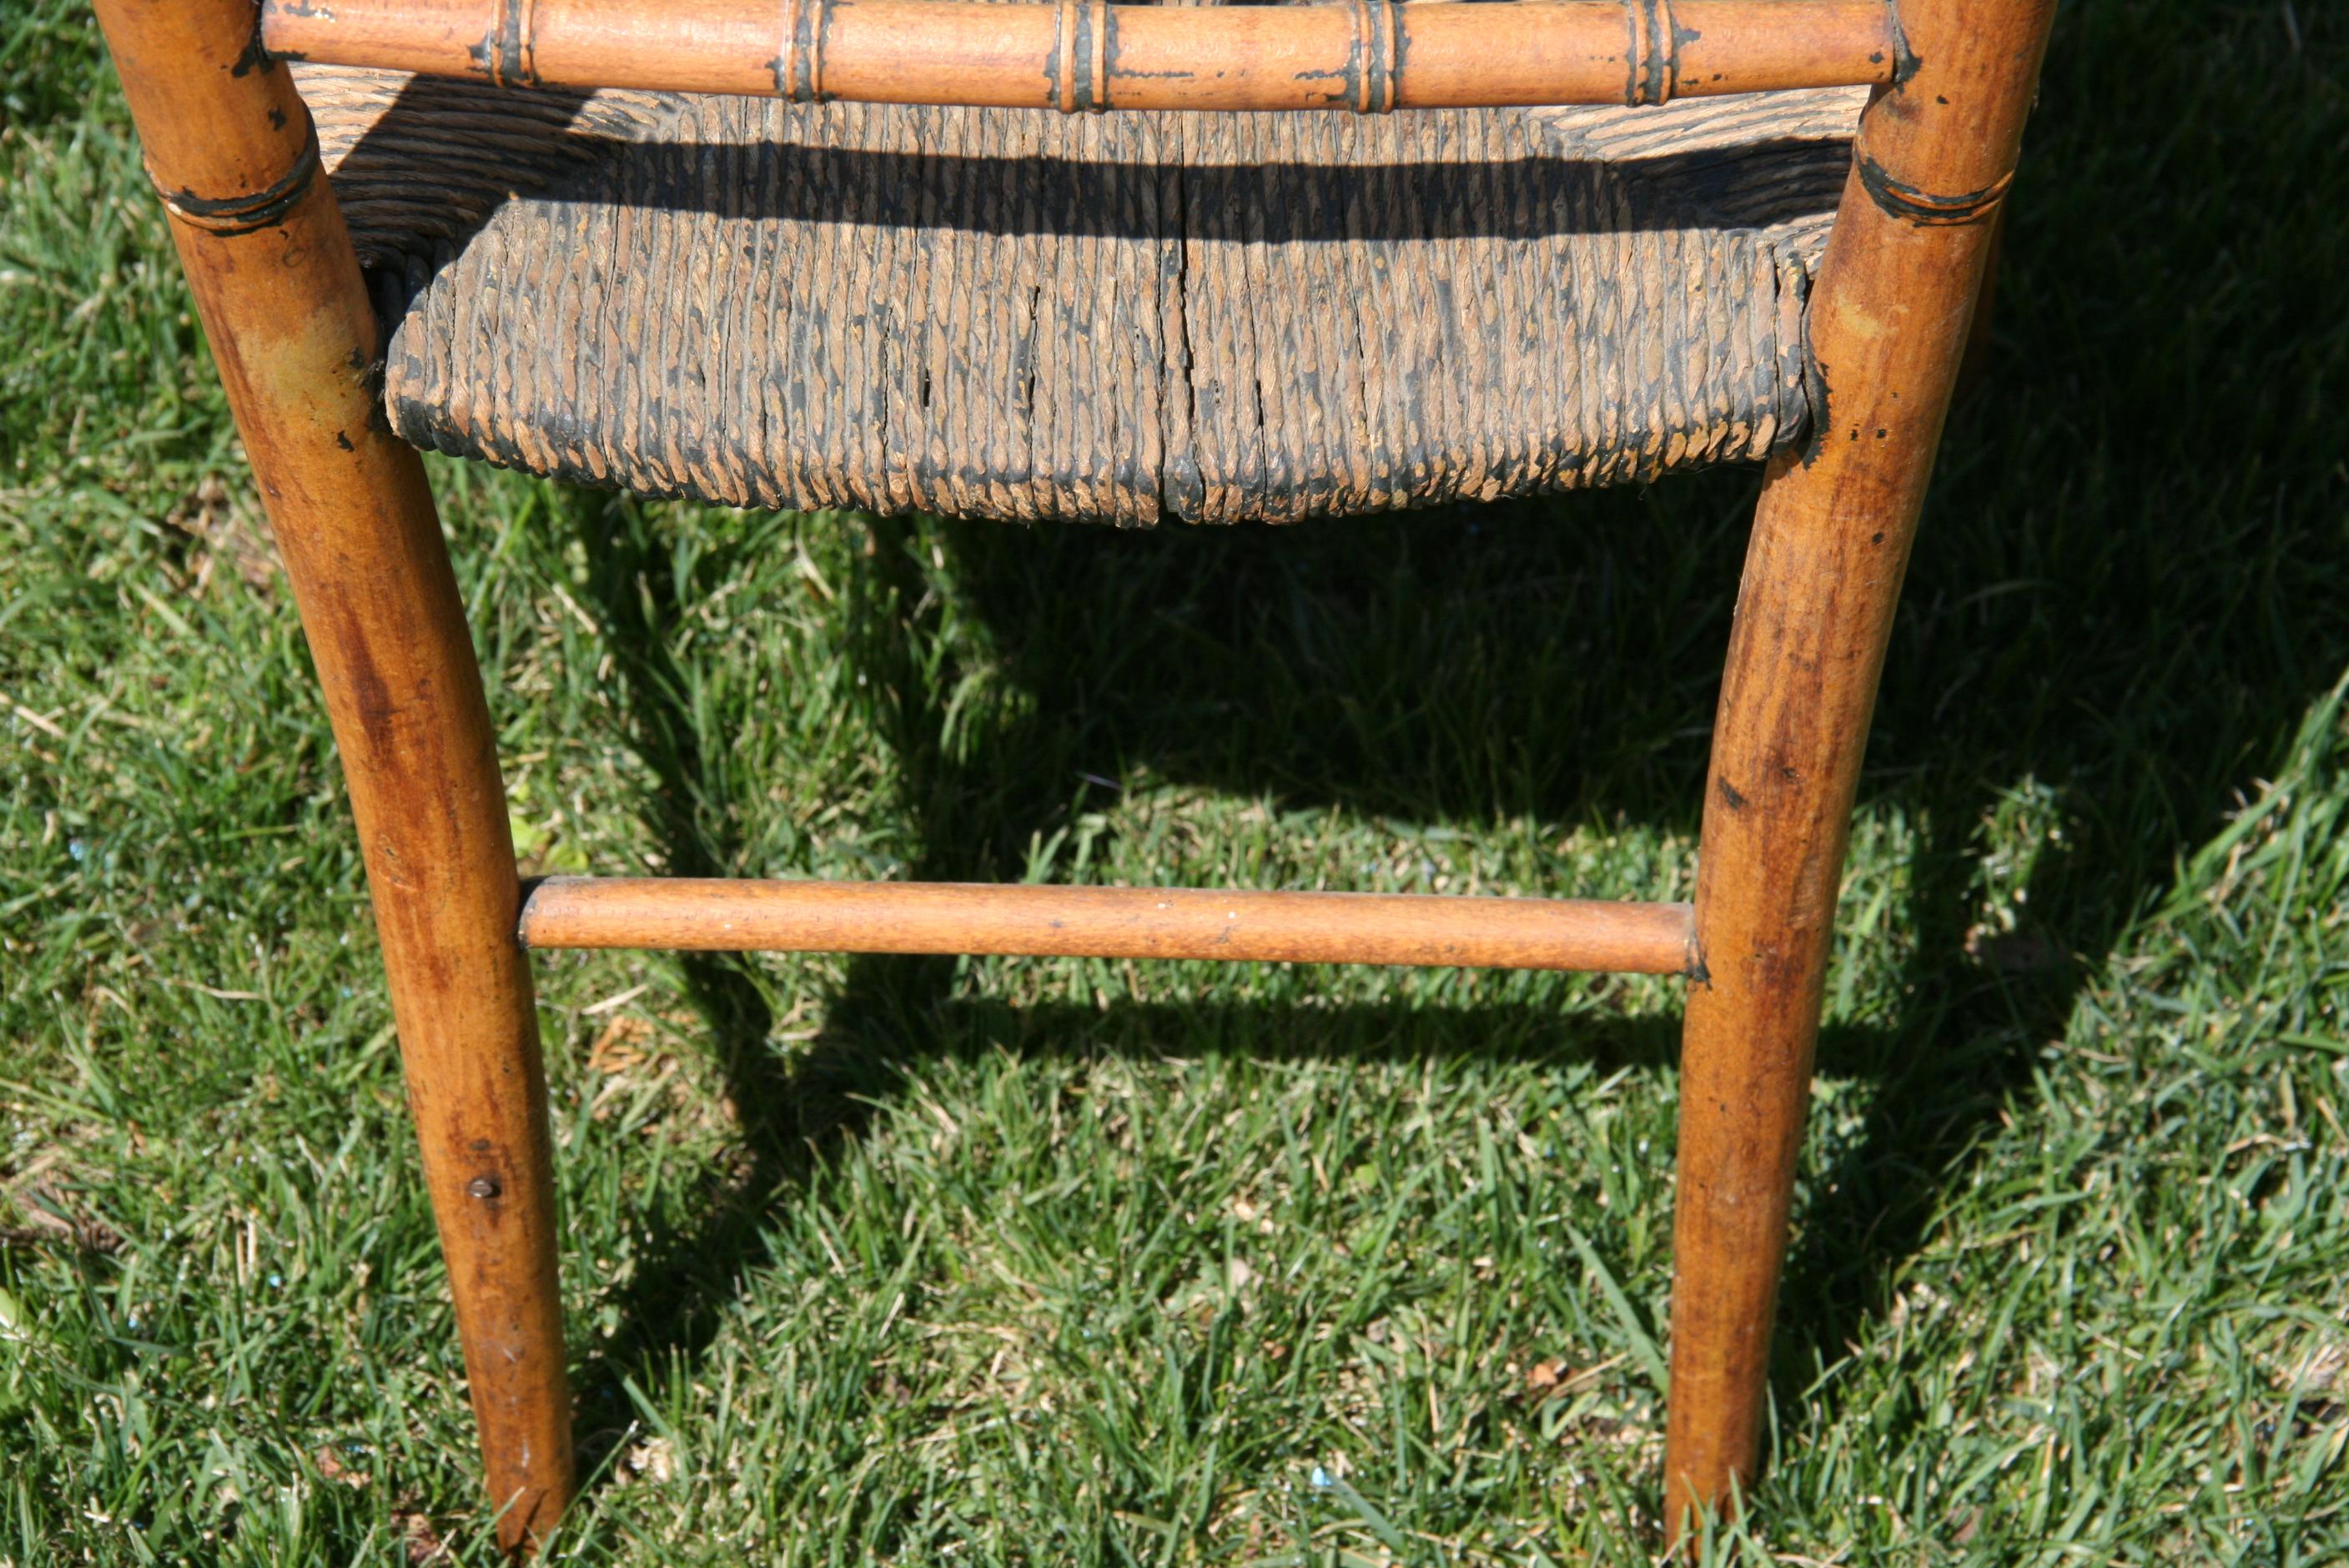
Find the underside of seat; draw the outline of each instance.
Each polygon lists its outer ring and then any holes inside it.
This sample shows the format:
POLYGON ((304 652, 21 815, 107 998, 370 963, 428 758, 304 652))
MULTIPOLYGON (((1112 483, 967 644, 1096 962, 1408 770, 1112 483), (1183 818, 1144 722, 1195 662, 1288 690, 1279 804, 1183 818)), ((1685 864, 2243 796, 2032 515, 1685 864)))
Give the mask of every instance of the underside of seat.
POLYGON ((395 428, 418 445, 585 482, 746 506, 862 509, 1019 519, 1284 521, 1645 480, 1670 469, 1765 456, 1806 427, 1800 314, 1864 88, 1706 100, 1661 108, 1096 116, 492 88, 308 66, 297 77, 317 119, 326 161, 391 326, 384 388, 395 428))

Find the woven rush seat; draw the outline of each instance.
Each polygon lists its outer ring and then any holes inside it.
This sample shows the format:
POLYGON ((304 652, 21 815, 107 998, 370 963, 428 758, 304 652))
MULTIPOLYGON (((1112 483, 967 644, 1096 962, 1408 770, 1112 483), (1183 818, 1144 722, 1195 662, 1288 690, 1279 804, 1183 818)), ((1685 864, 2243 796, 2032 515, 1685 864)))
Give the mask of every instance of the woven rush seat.
POLYGON ((1671 469, 1759 458, 1800 438, 1809 418, 1799 344, 1807 282, 1841 185, 1864 88, 1682 102, 1661 108, 1469 109, 1392 113, 1080 115, 602 92, 512 91, 376 70, 297 67, 325 161, 388 322, 386 403, 398 433, 418 445, 585 483, 747 506, 1118 521, 1291 520, 1641 480, 1671 469))

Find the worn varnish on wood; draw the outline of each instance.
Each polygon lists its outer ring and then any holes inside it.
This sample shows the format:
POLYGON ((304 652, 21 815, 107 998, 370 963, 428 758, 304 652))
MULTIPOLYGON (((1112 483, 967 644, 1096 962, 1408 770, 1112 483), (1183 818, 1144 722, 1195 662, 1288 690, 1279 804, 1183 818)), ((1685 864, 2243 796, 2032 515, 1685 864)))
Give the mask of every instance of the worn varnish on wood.
POLYGON ((523 904, 518 933, 531 947, 1021 955, 1366 964, 1684 975, 1692 964, 1692 913, 1688 904, 1441 895, 1078 886, 687 879, 552 878, 535 885, 523 904))
MULTIPOLYGON (((279 63, 254 50, 252 0, 96 0, 175 241, 281 545, 350 783, 412 1103, 447 1262, 500 1534, 510 1549, 545 1540, 574 1487, 545 1088, 525 956, 514 939, 519 902, 492 726, 422 468, 377 417, 379 325, 368 308, 360 248, 395 325, 388 372, 393 416, 447 449, 647 490, 1015 516, 1283 518, 1645 476, 1666 468, 1774 451, 1748 553, 1714 736, 1695 905, 1207 892, 558 879, 519 910, 519 935, 543 944, 1095 954, 1686 971, 1692 980, 1682 1062, 1665 1522, 1675 1556, 1754 1474, 1767 1401, 1769 1338, 1848 821, 1892 614, 2055 0, 1903 0, 1895 73, 1844 151, 1850 97, 1701 111, 1263 120, 1223 114, 1071 123, 1025 111, 855 110, 687 101, 646 93, 509 93, 394 77, 315 73, 323 148, 279 63), (1800 322, 1808 258, 1822 228, 1820 173, 1842 184, 1816 298, 1800 322)), ((613 0, 497 0, 518 30, 490 75, 531 76, 533 4, 620 14, 613 0)), ((775 57, 777 90, 822 96, 789 50, 775 57)), ((1352 108, 1388 107, 1357 59, 1352 108)), ((1664 0, 1626 62, 1670 31, 1664 0)))
POLYGON ((550 1532, 574 1489, 573 1447, 556 1264, 552 1146, 531 976, 511 932, 519 890, 492 727, 458 589, 419 459, 383 427, 373 374, 380 335, 345 224, 320 170, 308 118, 283 67, 253 54, 247 0, 99 0, 97 8, 188 282, 300 611, 348 788, 419 1141, 448 1271, 501 1543, 519 1548, 550 1532))
POLYGON ((1770 1336, 1853 804, 1892 619, 1978 295, 2055 9, 2054 0, 1902 0, 1900 19, 1919 67, 1867 108, 1806 326, 1823 405, 1812 440, 1770 463, 1744 570, 1708 771, 1696 903, 1703 979, 1690 987, 1682 1062, 1665 1515, 1673 1538, 1692 1534, 1755 1474, 1768 1406, 1770 1336))
POLYGON ((1505 7, 1406 5, 1395 0, 1330 0, 1279 5, 1179 6, 1089 0, 698 0, 688 8, 618 0, 262 0, 264 46, 290 59, 406 70, 503 85, 621 88, 826 100, 1046 108, 1072 114, 1117 108, 1391 112, 1396 108, 1668 102, 1671 98, 1893 82, 1903 65, 1890 7, 1866 0, 1520 0, 1505 7))
POLYGON ((301 67, 334 182, 393 326, 385 389, 395 427, 422 446, 585 482, 734 504, 1127 522, 1286 521, 1639 480, 1675 469, 1766 457, 1807 427, 1798 332, 1807 278, 1864 89, 1832 89, 1640 108, 1428 110, 1391 116, 1092 115, 506 89, 336 67, 301 67))

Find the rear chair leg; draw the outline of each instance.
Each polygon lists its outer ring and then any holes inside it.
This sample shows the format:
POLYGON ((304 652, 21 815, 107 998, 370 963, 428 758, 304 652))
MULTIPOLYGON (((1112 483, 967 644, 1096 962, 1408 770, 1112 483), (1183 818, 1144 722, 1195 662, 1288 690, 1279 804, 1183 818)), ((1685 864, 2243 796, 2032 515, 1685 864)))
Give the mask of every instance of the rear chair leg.
POLYGON ((455 583, 418 456, 388 433, 371 379, 379 335, 341 216, 319 169, 307 111, 279 65, 257 55, 252 0, 97 0, 113 54, 302 612, 353 799, 429 1186, 444 1246, 502 1542, 525 1548, 553 1526, 573 1487, 545 1093, 530 978, 516 937, 518 883, 488 712, 455 583))
POLYGON ((1809 319, 1816 431, 1807 450, 1782 455, 1768 470, 1744 568, 1707 782, 1695 914, 1702 974, 1691 987, 1684 1029, 1665 1505, 1669 1534, 1680 1542, 1753 1476, 1765 1403, 1769 1339, 1850 813, 1893 612, 1992 236, 2044 46, 2054 0, 1902 0, 1899 17, 1913 58, 1902 85, 1879 92, 1864 115, 1835 228, 1814 289, 1809 319))

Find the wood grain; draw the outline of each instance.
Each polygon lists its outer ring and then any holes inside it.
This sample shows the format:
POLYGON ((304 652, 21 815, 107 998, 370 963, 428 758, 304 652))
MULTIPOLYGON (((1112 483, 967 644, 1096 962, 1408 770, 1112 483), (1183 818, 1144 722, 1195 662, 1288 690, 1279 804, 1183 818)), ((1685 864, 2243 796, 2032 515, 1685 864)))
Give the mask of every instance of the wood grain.
POLYGON ((302 614, 346 773, 367 872, 411 1103, 449 1272, 502 1542, 518 1547, 543 1533, 570 1496, 573 1479, 545 1098, 530 976, 511 931, 519 890, 488 713, 458 593, 418 455, 388 432, 378 397, 379 335, 348 235, 315 155, 308 116, 285 71, 253 51, 253 7, 242 0, 98 0, 98 11, 302 614))
POLYGON ((264 0, 263 41, 282 57, 540 87, 621 88, 789 98, 1044 109, 1353 110, 1597 103, 1661 104, 1675 98, 1891 82, 1899 58, 1888 6, 1869 0, 1524 0, 1506 5, 1350 4, 1210 7, 1102 4, 1097 0, 1001 5, 947 0, 699 0, 688 6, 615 0, 264 0))
POLYGON ((521 939, 531 947, 1040 955, 1493 967, 1661 974, 1686 973, 1690 958, 1690 909, 1682 904, 1454 896, 1050 886, 667 879, 553 879, 533 887, 520 917, 521 939))
MULTIPOLYGON (((1554 393, 1570 412, 1512 449, 1578 452, 1594 481, 1775 445, 1791 421, 1723 430, 1619 334, 1575 332, 1644 369, 1542 347, 1473 388, 1369 375, 1332 390, 1312 368, 1374 339, 1385 365, 1464 360, 1539 314, 1567 274, 1622 328, 1681 308, 1678 342, 1769 366, 1802 289, 1751 282, 1778 253, 1659 240, 1619 190, 1590 188, 1620 219, 1542 274, 1486 266, 1468 298, 1382 298, 1401 230, 1436 210, 1361 176, 1360 147, 1298 131, 1300 169, 1349 171, 1340 195, 1220 191, 1205 171, 1266 168, 1239 116, 1167 120, 1143 135, 1104 117, 1053 143, 1040 116, 986 131, 960 111, 790 107, 824 148, 934 159, 894 183, 759 153, 761 124, 616 155, 638 121, 672 131, 702 108, 621 96, 521 110, 565 181, 548 227, 497 229, 508 191, 477 216, 441 214, 430 253, 396 251, 395 308, 442 284, 448 341, 552 341, 545 374, 567 401, 547 414, 505 360, 415 397, 438 444, 640 489, 761 500, 835 492, 864 503, 1021 516, 1292 516, 1444 498, 1443 441, 1490 449, 1489 417, 1554 393), (962 426, 914 415, 905 365, 953 397, 959 356, 1027 387, 1166 373, 1179 341, 1184 386, 1129 409, 1120 397, 1056 398, 1020 430, 1032 452, 1112 454, 1033 478, 967 457, 998 407, 974 400, 962 426), (918 294, 881 285, 937 266, 942 213, 999 213, 1000 270, 949 266, 918 294), (1030 173, 1066 147, 1148 173, 1096 190, 1030 173), (740 418, 750 411, 817 428, 788 479, 740 418), (802 253, 764 222, 781 209, 837 224, 848 198, 849 242, 802 253), (1295 315, 1268 304, 1306 278, 1272 263, 1288 238, 1324 256, 1295 315), (642 274, 661 294, 626 299, 629 332, 605 340, 583 323, 642 274), (796 311, 777 278, 819 300, 885 306, 870 334, 839 311, 796 311), (978 309, 1008 274, 1026 291, 1026 330, 978 309), (1103 333, 1071 302, 1107 292, 1131 329, 1103 333), (582 108, 619 129, 590 146, 568 141, 582 108), (1315 449, 1328 431, 1385 422, 1378 440, 1315 449), (1192 278, 1216 278, 1228 308, 1202 313, 1192 278), (771 380, 813 372, 830 380, 822 397, 771 380), (593 433, 581 407, 639 421, 593 433), (1371 302, 1352 320, 1320 306, 1332 297, 1371 302)), ((1682 1537, 1754 1473, 1775 1291, 1849 815, 1893 607, 2051 17, 2053 0, 1908 0, 1883 88, 1866 114, 1808 316, 1808 441, 1774 459, 1748 556, 1716 733, 1695 906, 1142 890, 554 881, 534 890, 520 927, 537 944, 1011 953, 1695 971, 1685 1032, 1667 1491, 1669 1527, 1682 1537)), ((243 0, 99 0, 98 8, 299 600, 347 773, 489 1470, 509 1546, 542 1538, 572 1490, 543 1068, 515 918, 520 898, 478 671, 420 468, 378 417, 376 323, 301 100, 253 40, 243 0)), ((1729 87, 1807 70, 1882 83, 1793 23, 1802 62, 1769 64, 1752 5, 1333 8, 1164 23, 1092 5, 951 22, 961 42, 916 61, 920 16, 897 0, 801 1, 760 24, 813 18, 747 92, 935 97, 1076 109, 1115 104, 1136 64, 1203 49, 1226 86, 1177 75, 1131 101, 1268 107, 1388 108, 1475 94, 1592 94, 1601 57, 1634 101, 1689 93, 1702 55, 1660 47, 1701 14, 1729 87), (1535 28, 1506 59, 1475 59, 1510 26, 1535 28), (1603 57, 1590 18, 1604 9, 1627 31, 1603 57), (962 84, 898 80, 942 61, 962 84)), ((750 7, 727 0, 679 12, 567 0, 487 12, 418 4, 337 8, 378 60, 394 22, 424 65, 513 80, 719 86, 740 70, 750 7)), ((1537 246, 1526 186, 1458 181, 1454 257, 1537 246)), ((1449 119, 1423 117, 1436 137, 1518 134, 1529 121, 1449 119)))
POLYGON ((1696 907, 1705 979, 1692 985, 1684 1030, 1666 1488, 1670 1527, 1682 1536, 1753 1476, 1766 1401, 1771 1326, 1853 799, 1892 617, 2002 194, 2011 178, 2054 7, 2053 0, 1904 0, 1900 13, 1918 70, 1868 108, 1811 305, 1808 328, 1824 407, 1807 446, 1772 461, 1744 568, 1708 777, 1696 907))

